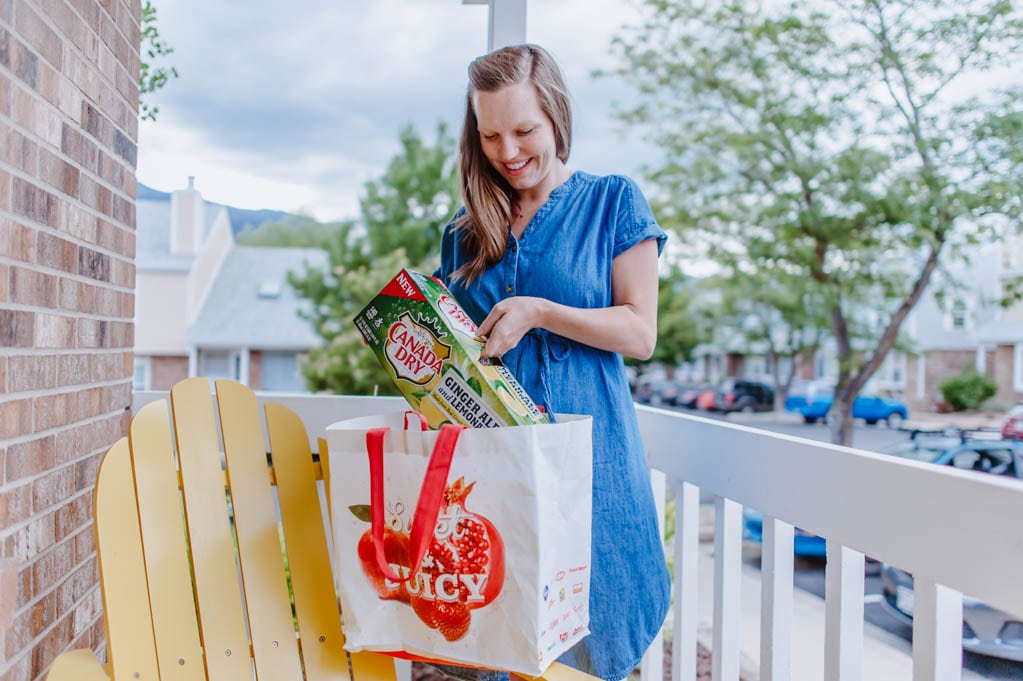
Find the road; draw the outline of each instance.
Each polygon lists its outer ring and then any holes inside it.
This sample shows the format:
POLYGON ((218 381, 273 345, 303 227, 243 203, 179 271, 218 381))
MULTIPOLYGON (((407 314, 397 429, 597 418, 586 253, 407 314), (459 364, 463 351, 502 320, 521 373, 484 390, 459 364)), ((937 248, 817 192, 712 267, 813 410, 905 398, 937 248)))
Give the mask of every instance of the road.
MULTIPOLYGON (((868 562, 865 575, 864 616, 867 621, 909 641, 912 635, 911 627, 896 619, 881 606, 879 567, 876 563, 868 562)), ((764 415, 729 417, 717 415, 716 418, 752 425, 775 432, 827 442, 831 440, 827 425, 822 424, 805 424, 796 422, 788 415, 771 418, 764 415)), ((964 651, 963 667, 993 681, 1017 681, 1023 677, 1023 663, 1004 660, 971 653, 964 651)), ((908 438, 908 432, 888 429, 884 426, 867 426, 859 424, 854 427, 853 446, 871 451, 879 451, 908 438)), ((825 585, 825 562, 821 560, 796 557, 794 583, 795 587, 824 599, 825 585)), ((743 553, 745 562, 759 567, 760 550, 758 545, 747 542, 743 553)), ((700 411, 700 416, 715 416, 700 411)))

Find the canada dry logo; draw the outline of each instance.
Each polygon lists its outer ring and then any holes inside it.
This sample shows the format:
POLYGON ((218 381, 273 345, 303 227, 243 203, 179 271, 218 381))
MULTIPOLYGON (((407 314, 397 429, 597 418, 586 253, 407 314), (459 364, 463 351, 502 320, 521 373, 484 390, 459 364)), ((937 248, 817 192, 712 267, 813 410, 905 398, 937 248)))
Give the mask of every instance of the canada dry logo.
POLYGON ((427 327, 415 322, 408 312, 404 312, 389 328, 384 347, 384 355, 395 373, 396 378, 405 380, 418 385, 426 385, 441 373, 442 363, 450 356, 451 346, 440 342, 427 327))
POLYGON ((449 322, 453 328, 472 338, 476 338, 478 331, 476 325, 468 315, 454 299, 446 295, 440 295, 438 302, 438 307, 444 316, 449 322))

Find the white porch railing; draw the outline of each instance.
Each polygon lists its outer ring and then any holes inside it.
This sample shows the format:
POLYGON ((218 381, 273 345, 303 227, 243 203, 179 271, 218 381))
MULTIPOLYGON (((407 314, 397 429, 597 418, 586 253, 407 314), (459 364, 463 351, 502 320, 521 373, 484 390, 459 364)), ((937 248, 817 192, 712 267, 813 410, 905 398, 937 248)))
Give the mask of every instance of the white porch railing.
MULTIPOLYGON (((914 573, 915 599, 912 664, 914 681, 948 681, 961 678, 962 591, 1003 610, 1023 615, 1023 590, 1020 586, 1023 551, 1023 483, 964 472, 639 405, 637 409, 655 491, 676 499, 676 535, 671 548, 675 565, 674 604, 670 617, 673 654, 671 676, 674 681, 695 680, 700 601, 712 598, 712 680, 738 681, 740 674, 740 599, 742 575, 742 506, 752 507, 764 514, 764 540, 761 570, 759 680, 788 681, 794 657, 808 654, 805 649, 793 650, 793 525, 828 538, 822 666, 814 678, 829 681, 864 680, 864 554, 914 573), (714 498, 713 590, 700 589, 699 520, 701 495, 714 498)), ((291 407, 304 420, 314 447, 328 424, 341 419, 406 408, 401 398, 289 395, 267 393, 259 396, 291 407)), ((643 681, 661 681, 664 677, 662 646, 655 643, 642 666, 643 681)), ((136 393, 135 408, 166 393, 136 393)))

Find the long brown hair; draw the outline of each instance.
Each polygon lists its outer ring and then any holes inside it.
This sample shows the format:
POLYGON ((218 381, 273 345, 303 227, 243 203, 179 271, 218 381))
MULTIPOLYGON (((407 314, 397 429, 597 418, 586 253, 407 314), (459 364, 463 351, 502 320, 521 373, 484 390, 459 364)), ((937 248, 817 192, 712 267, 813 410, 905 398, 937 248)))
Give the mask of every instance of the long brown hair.
POLYGON ((460 173, 462 195, 466 210, 456 223, 463 245, 471 256, 452 276, 456 279, 472 280, 503 258, 507 235, 507 226, 511 220, 516 192, 491 164, 484 154, 478 131, 478 122, 473 107, 473 94, 480 91, 491 92, 529 80, 536 89, 540 106, 553 124, 557 158, 567 163, 571 145, 572 123, 570 99, 560 68, 549 53, 537 45, 525 44, 506 47, 477 58, 469 65, 465 115, 460 142, 460 173))

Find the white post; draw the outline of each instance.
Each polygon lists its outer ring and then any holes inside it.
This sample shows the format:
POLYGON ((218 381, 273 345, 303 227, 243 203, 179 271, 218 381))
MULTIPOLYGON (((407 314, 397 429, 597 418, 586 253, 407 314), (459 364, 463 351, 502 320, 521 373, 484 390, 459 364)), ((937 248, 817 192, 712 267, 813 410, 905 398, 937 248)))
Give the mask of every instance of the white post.
POLYGON ((489 51, 510 45, 520 44, 526 42, 526 12, 527 0, 462 0, 463 4, 482 5, 488 5, 489 9, 487 50, 489 51))

